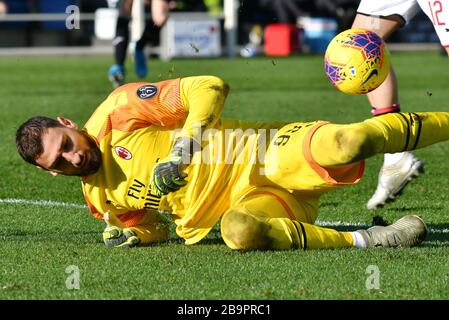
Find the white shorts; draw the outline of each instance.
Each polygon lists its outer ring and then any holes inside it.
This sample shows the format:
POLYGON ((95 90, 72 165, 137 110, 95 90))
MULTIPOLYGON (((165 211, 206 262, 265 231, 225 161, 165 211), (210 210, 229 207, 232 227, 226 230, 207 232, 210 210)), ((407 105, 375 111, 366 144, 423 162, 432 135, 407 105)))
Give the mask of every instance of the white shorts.
POLYGON ((382 17, 393 15, 398 15, 402 17, 407 24, 417 13, 421 9, 427 15, 433 24, 441 43, 445 47, 449 47, 449 1, 445 0, 375 0, 362 0, 356 12, 363 14, 382 17))

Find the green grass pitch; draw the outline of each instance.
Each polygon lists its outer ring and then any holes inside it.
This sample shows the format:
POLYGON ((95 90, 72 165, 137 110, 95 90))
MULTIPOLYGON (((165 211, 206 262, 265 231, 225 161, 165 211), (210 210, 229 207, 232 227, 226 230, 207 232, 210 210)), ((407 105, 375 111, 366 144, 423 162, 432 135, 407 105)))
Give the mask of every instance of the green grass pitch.
MULTIPOLYGON (((449 143, 443 143, 415 152, 426 164, 426 173, 408 186, 401 199, 376 213, 391 222, 404 214, 421 214, 432 231, 422 246, 409 249, 330 250, 238 253, 227 249, 215 229, 201 244, 185 246, 172 229, 169 241, 161 245, 121 250, 107 249, 100 240, 104 222, 93 219, 84 205, 78 178, 64 177, 55 178, 24 163, 16 153, 14 143, 15 130, 20 123, 34 115, 66 116, 83 125, 92 112, 112 89, 105 75, 113 57, 51 58, 1 58, 0 63, 0 165, 0 299, 299 299, 449 299, 449 159, 449 143), (68 289, 73 274, 71 266, 77 266, 80 276, 79 289, 68 289), (369 289, 371 270, 373 265, 379 272, 379 288, 369 289), (69 207, 42 204, 43 200, 80 205, 69 207), (4 199, 17 199, 15 204, 4 199)), ((365 96, 348 96, 331 87, 323 72, 322 56, 298 56, 283 59, 275 58, 150 61, 150 82, 181 76, 211 74, 220 76, 230 84, 231 90, 223 116, 246 119, 304 121, 320 119, 342 123, 358 121, 370 116, 368 103, 365 96)), ((448 61, 435 53, 393 53, 393 61, 399 78, 401 103, 404 111, 449 111, 447 86, 449 77, 448 61)), ((370 224, 374 214, 364 207, 375 187, 382 158, 378 156, 368 161, 364 179, 356 186, 343 188, 322 197, 319 220, 343 230, 370 224), (350 224, 346 228, 337 224, 350 224)), ((137 81, 129 61, 127 81, 137 81)))

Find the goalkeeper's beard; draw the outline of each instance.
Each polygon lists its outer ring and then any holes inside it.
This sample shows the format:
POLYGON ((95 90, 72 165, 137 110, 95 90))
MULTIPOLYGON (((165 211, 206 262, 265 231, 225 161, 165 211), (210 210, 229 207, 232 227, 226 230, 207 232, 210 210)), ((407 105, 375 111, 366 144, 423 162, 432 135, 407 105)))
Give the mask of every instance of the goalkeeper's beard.
POLYGON ((89 158, 87 163, 85 164, 84 168, 81 169, 81 171, 72 175, 81 176, 88 176, 93 174, 97 172, 99 169, 101 165, 102 155, 101 157, 101 152, 94 140, 88 136, 85 132, 81 131, 81 135, 87 140, 89 145, 88 154, 89 158))

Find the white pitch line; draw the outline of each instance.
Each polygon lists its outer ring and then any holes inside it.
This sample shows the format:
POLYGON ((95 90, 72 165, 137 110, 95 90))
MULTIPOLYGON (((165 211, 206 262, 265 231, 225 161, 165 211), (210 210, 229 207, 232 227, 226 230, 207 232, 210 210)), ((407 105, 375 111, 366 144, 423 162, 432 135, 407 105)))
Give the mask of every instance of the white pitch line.
POLYGON ((87 206, 78 204, 61 202, 48 200, 32 200, 22 199, 6 198, 4 199, 0 199, 0 203, 13 204, 23 204, 27 205, 46 206, 56 206, 60 207, 79 208, 87 208, 87 206))
POLYGON ((321 220, 317 219, 315 223, 318 225, 323 226, 331 226, 335 227, 338 226, 357 227, 361 227, 366 228, 372 226, 362 223, 355 222, 337 221, 331 221, 321 220))
MULTIPOLYGON (((42 206, 53 206, 84 209, 88 206, 79 204, 62 202, 47 200, 33 200, 23 199, 7 198, 1 199, 0 197, 0 204, 20 204, 42 206)), ((329 227, 338 227, 342 226, 347 227, 354 227, 367 228, 371 225, 357 222, 337 221, 317 220, 316 223, 317 225, 329 227)), ((440 229, 430 228, 429 231, 433 233, 440 233, 444 234, 449 233, 449 228, 440 229)))

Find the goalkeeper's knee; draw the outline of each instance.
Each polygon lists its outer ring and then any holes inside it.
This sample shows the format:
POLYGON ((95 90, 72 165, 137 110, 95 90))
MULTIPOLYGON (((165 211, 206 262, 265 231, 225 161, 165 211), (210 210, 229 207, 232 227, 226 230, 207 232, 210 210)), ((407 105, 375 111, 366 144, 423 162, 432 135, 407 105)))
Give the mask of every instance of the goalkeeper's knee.
POLYGON ((270 248, 271 241, 268 233, 270 226, 248 213, 242 208, 232 208, 224 214, 221 223, 221 230, 222 236, 227 246, 235 250, 249 250, 266 249, 270 248))

